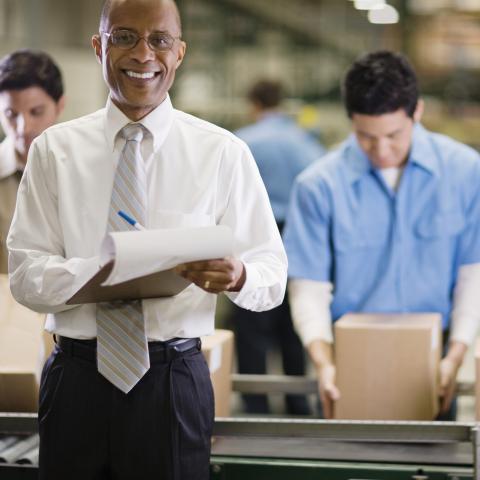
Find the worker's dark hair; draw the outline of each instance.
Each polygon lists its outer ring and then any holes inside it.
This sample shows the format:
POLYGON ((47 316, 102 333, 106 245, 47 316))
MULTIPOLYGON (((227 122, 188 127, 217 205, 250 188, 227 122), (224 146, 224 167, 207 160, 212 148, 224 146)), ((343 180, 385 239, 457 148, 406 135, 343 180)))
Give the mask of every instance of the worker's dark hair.
POLYGON ((409 117, 413 117, 418 101, 419 94, 417 78, 414 69, 406 57, 398 53, 387 51, 379 51, 364 55, 354 62, 347 72, 343 84, 343 98, 347 112, 350 118, 354 113, 369 115, 381 115, 403 109, 409 117))
POLYGON ((269 80, 259 80, 249 89, 247 96, 250 101, 258 105, 262 108, 275 108, 280 104, 283 98, 283 87, 279 81, 269 80))
POLYGON ((56 103, 62 97, 64 90, 61 71, 49 55, 43 52, 24 49, 19 50, 7 55, 0 60, 0 92, 8 90, 22 90, 27 88, 36 86, 42 88, 56 103))

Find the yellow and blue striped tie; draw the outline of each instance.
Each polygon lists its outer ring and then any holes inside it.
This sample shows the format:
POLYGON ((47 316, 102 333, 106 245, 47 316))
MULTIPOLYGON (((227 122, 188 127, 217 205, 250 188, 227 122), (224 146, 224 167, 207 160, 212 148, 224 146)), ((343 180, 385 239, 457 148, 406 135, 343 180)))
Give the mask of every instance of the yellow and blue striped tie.
MULTIPOLYGON (((141 300, 124 302, 104 303, 97 304, 97 361, 98 371, 119 389, 126 393, 132 389, 148 370, 150 365, 144 319, 141 300)), ((145 166, 141 153, 141 143, 143 136, 143 127, 139 124, 127 124, 121 132, 126 141, 125 145, 121 153, 114 180, 108 222, 108 231, 118 231, 127 230, 131 228, 118 214, 121 209, 135 219, 141 224, 145 225, 147 204, 147 184, 145 166)))

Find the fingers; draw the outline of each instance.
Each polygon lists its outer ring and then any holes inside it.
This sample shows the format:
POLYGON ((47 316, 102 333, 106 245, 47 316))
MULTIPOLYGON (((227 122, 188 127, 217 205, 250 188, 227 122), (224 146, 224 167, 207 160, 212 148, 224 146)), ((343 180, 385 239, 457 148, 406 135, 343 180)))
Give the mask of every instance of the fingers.
POLYGON ((443 396, 447 393, 448 390, 455 381, 457 370, 456 366, 447 358, 443 358, 440 363, 440 381, 439 383, 440 395, 443 396))
POLYGON ((233 274, 211 271, 193 271, 185 270, 179 274, 189 280, 202 289, 210 293, 219 293, 229 289, 235 283, 235 278, 233 274))
POLYGON ((176 273, 189 280, 202 289, 210 293, 218 293, 234 289, 237 285, 240 277, 242 276, 244 268, 242 263, 238 260, 231 258, 226 258, 222 259, 218 259, 190 262, 179 265, 174 269, 176 273))
POLYGON ((447 358, 441 359, 440 368, 440 383, 439 387, 440 407, 440 413, 446 413, 449 409, 455 395, 456 385, 456 377, 458 368, 456 364, 455 364, 447 358))
POLYGON ((440 413, 444 414, 448 412, 455 395, 456 387, 456 380, 454 379, 447 387, 443 389, 443 391, 440 395, 440 413))
POLYGON ((320 400, 322 405, 323 415, 325 419, 332 419, 333 417, 333 402, 331 398, 325 393, 327 392, 322 392, 320 395, 320 400))
POLYGON ((440 414, 444 414, 448 412, 452 403, 455 393, 455 388, 453 388, 448 391, 442 398, 441 396, 440 407, 440 414))
POLYGON ((323 388, 320 393, 320 398, 322 405, 324 417, 326 419, 330 419, 334 418, 334 407, 335 403, 340 397, 340 392, 336 386, 332 385, 333 386, 323 388))
POLYGON ((214 271, 223 272, 234 270, 232 262, 230 258, 221 258, 219 259, 214 259, 183 263, 174 268, 179 273, 183 271, 194 272, 214 271))
POLYGON ((340 392, 335 383, 335 365, 329 364, 322 367, 319 372, 319 389, 320 399, 322 404, 324 417, 327 419, 333 418, 334 414, 334 404, 340 397, 340 392))

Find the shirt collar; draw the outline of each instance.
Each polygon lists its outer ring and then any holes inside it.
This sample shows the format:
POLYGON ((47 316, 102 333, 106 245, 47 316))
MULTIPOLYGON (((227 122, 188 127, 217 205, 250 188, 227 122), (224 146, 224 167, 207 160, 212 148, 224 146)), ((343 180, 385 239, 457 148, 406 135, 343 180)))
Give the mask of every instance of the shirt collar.
POLYGON ((425 170, 435 175, 439 174, 437 159, 437 154, 429 138, 429 133, 421 124, 417 123, 414 127, 411 150, 410 152, 409 161, 419 166, 425 170))
POLYGON ((0 145, 0 179, 8 177, 14 174, 19 169, 19 163, 15 151, 13 139, 7 136, 0 145))
MULTIPOLYGON (((412 144, 408 160, 408 162, 419 166, 425 170, 435 175, 438 173, 438 167, 436 161, 436 154, 429 140, 427 131, 421 124, 417 123, 414 127, 412 135, 412 144)), ((371 164, 369 158, 361 148, 355 135, 351 134, 343 146, 348 167, 347 174, 350 183, 353 183, 366 174, 375 170, 371 164)))
POLYGON ((280 111, 270 111, 265 113, 257 120, 256 125, 263 125, 275 128, 277 126, 288 125, 293 123, 293 119, 286 114, 280 111))
MULTIPOLYGON (((153 140, 153 148, 155 152, 161 147, 169 132, 173 121, 173 107, 168 93, 165 100, 151 112, 137 123, 143 125, 152 136, 153 140)), ((109 96, 106 106, 105 133, 110 151, 114 151, 116 137, 124 126, 132 122, 112 101, 109 96)))
POLYGON ((345 142, 343 146, 345 161, 347 166, 347 177, 350 183, 354 183, 366 174, 374 170, 368 157, 358 143, 356 136, 352 133, 345 142))

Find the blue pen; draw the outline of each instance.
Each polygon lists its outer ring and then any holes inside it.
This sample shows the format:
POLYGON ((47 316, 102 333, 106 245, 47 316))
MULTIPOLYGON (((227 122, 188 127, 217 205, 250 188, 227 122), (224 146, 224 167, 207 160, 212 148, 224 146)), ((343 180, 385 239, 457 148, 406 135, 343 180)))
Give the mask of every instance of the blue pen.
POLYGON ((146 230, 145 228, 134 219, 127 214, 123 211, 118 211, 118 215, 128 222, 131 225, 136 229, 139 230, 146 230))

